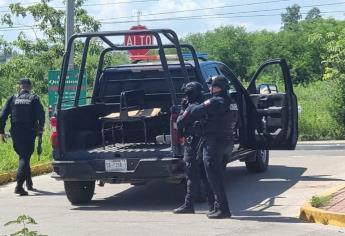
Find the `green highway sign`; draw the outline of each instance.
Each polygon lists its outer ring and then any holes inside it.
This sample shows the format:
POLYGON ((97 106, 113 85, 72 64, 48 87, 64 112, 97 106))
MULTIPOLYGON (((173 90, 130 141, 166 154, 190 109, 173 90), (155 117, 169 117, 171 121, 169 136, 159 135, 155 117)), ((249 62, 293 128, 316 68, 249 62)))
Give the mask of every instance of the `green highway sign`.
MULTIPOLYGON (((72 107, 73 107, 77 88, 78 82, 79 70, 69 70, 67 74, 64 92, 63 97, 62 109, 66 109, 72 107)), ((54 114, 56 109, 56 105, 58 100, 58 90, 60 78, 60 70, 49 70, 48 73, 48 94, 49 102, 50 114, 54 114)), ((87 77, 84 73, 80 95, 79 105, 86 105, 86 97, 87 77)))

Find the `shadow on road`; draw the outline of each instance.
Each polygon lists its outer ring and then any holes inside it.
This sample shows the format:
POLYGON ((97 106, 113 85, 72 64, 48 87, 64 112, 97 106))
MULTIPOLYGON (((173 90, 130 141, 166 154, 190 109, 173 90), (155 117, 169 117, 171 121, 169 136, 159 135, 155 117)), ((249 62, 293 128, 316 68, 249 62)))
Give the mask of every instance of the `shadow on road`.
POLYGON ((93 200, 90 204, 79 206, 74 210, 107 210, 114 211, 118 210, 139 211, 169 211, 174 208, 179 204, 183 202, 184 196, 185 188, 183 184, 171 184, 160 181, 153 181, 145 185, 133 187, 130 188, 113 196, 106 198, 102 200, 93 200))
MULTIPOLYGON (((302 176, 306 169, 302 167, 291 167, 280 165, 272 165, 267 172, 258 174, 249 174, 244 167, 233 167, 227 168, 224 178, 230 206, 236 220, 249 220, 271 222, 280 222, 293 223, 300 222, 297 218, 282 217, 279 212, 270 211, 270 207, 275 206, 275 200, 284 192, 291 188, 299 181, 344 181, 341 179, 335 179, 325 175, 307 176, 302 176)), ((168 184, 157 180, 146 185, 130 188, 113 196, 100 200, 93 200, 90 204, 74 207, 73 210, 85 210, 90 211, 94 210, 105 211, 116 211, 120 210, 131 211, 170 211, 183 203, 185 190, 184 185, 168 184)), ((206 204, 197 204, 196 209, 206 211, 207 207, 206 204)))
POLYGON ((307 169, 302 167, 291 167, 279 165, 271 165, 266 173, 250 174, 246 173, 245 169, 241 167, 230 168, 230 170, 225 177, 225 183, 227 183, 227 191, 230 205, 231 205, 234 212, 238 213, 238 215, 253 215, 257 216, 261 214, 267 215, 266 210, 275 205, 275 199, 279 198, 279 195, 294 186, 297 182, 304 181, 344 181, 341 179, 336 179, 329 176, 323 175, 302 176, 307 169), (247 210, 252 208, 252 211, 247 210))
POLYGON ((61 195, 65 195, 65 192, 63 191, 57 192, 53 192, 37 189, 35 189, 35 190, 31 192, 34 193, 29 195, 32 196, 52 196, 61 195))

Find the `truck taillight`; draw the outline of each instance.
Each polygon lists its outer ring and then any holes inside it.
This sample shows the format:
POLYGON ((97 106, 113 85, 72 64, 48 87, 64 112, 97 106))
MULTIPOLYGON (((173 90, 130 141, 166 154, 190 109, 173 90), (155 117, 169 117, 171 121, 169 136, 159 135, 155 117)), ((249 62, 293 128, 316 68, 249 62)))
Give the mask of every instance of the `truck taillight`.
POLYGON ((54 149, 58 148, 59 145, 58 140, 57 123, 57 118, 55 117, 51 117, 50 119, 50 123, 52 131, 51 132, 51 136, 50 138, 52 146, 54 149))
POLYGON ((182 147, 183 139, 178 136, 177 124, 176 123, 179 113, 176 111, 172 110, 170 120, 170 126, 171 144, 171 148, 174 155, 175 156, 182 156, 182 147))

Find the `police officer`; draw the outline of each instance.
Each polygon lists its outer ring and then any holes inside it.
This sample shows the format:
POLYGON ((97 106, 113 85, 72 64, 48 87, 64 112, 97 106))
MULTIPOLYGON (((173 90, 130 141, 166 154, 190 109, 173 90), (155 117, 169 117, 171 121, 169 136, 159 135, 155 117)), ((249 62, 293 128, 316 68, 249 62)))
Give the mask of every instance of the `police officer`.
POLYGON ((211 86, 211 92, 213 97, 198 105, 194 104, 188 107, 184 112, 183 117, 183 121, 187 123, 197 120, 205 120, 203 128, 203 137, 204 141, 203 154, 203 159, 209 183, 215 195, 215 199, 214 210, 207 214, 208 218, 214 219, 221 218, 227 218, 231 217, 223 182, 224 160, 225 157, 231 155, 234 143, 233 132, 237 119, 238 111, 236 103, 233 101, 228 93, 229 87, 229 81, 223 76, 214 76, 209 79, 208 82, 211 86))
POLYGON ((4 134, 4 129, 9 115, 11 119, 11 127, 10 131, 13 142, 14 149, 19 156, 19 164, 17 174, 17 185, 15 189, 15 193, 24 196, 28 195, 28 192, 24 190, 23 185, 25 181, 28 190, 32 191, 34 190, 31 177, 30 158, 34 151, 35 139, 37 133, 42 134, 45 121, 45 116, 43 107, 38 96, 34 94, 31 94, 32 84, 30 80, 26 78, 22 78, 19 82, 20 90, 18 94, 10 97, 7 101, 0 116, 0 139, 4 142, 6 142, 4 134))
POLYGON ((193 105, 201 104, 203 100, 203 96, 202 91, 203 89, 201 84, 197 82, 191 82, 186 84, 183 90, 187 97, 182 102, 182 110, 177 120, 177 124, 180 136, 185 138, 184 147, 184 160, 186 167, 186 172, 187 188, 186 192, 185 201, 183 205, 173 211, 173 212, 177 214, 190 213, 194 213, 194 201, 196 196, 196 192, 200 191, 200 185, 202 181, 203 183, 208 201, 210 206, 213 207, 214 201, 214 196, 209 186, 206 175, 202 160, 198 156, 198 152, 202 145, 202 141, 200 138, 200 131, 198 135, 195 129, 198 124, 195 122, 190 123, 186 122, 183 122, 183 113, 186 108, 193 105))

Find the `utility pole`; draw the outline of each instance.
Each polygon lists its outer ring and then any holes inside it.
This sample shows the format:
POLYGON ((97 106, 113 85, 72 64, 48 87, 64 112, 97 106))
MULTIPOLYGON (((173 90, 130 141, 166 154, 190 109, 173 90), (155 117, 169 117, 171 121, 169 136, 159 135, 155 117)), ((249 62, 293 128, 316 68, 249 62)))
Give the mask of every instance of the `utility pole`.
MULTIPOLYGON (((69 38, 73 35, 74 31, 74 20, 75 0, 67 0, 66 3, 66 18, 65 37, 65 49, 67 49, 68 42, 69 38)), ((69 69, 74 69, 74 45, 72 45, 72 48, 69 60, 69 69)))
POLYGON ((137 25, 140 25, 140 18, 142 14, 142 12, 141 11, 137 11, 137 25))

